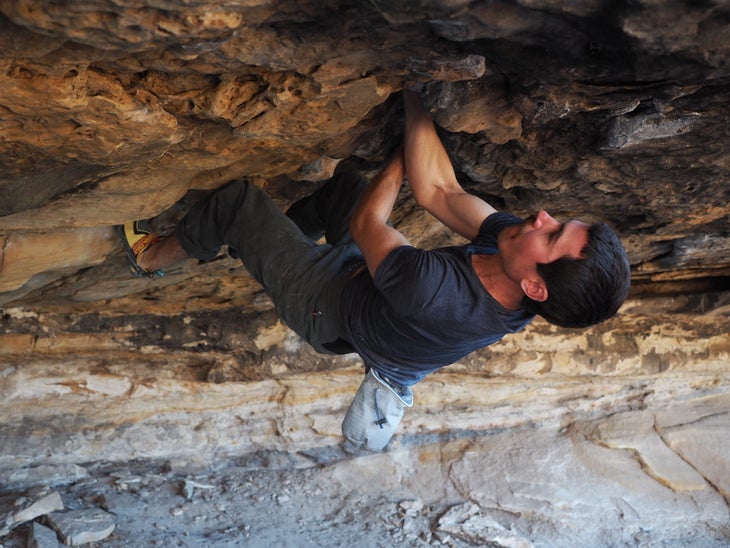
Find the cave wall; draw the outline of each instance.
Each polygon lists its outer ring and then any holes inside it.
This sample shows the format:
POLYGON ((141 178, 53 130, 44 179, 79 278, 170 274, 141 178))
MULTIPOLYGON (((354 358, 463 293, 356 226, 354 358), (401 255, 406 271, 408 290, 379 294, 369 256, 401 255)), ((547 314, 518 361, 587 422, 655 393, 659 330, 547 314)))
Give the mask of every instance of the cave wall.
POLYGON ((637 281, 727 275, 728 56, 727 7, 713 2, 592 2, 297 2, 229 2, 2 2, 2 146, 0 228, 4 236, 3 292, 17 290, 34 274, 70 265, 77 268, 102 260, 113 251, 98 229, 132 218, 152 216, 168 209, 190 189, 211 189, 234 177, 249 176, 268 184, 278 176, 313 177, 332 168, 328 160, 355 157, 376 162, 398 141, 401 127, 396 93, 405 86, 426 82, 425 98, 438 123, 452 133, 445 137, 466 185, 490 197, 499 206, 521 214, 542 207, 561 215, 610 221, 620 232, 630 250, 637 281), (52 233, 70 229, 63 241, 100 241, 96 253, 32 253, 25 248, 59 248, 52 233))
MULTIPOLYGON (((371 174, 403 135, 399 90, 418 83, 465 187, 502 209, 522 215, 544 208, 557 217, 607 221, 621 235, 632 264, 632 295, 618 317, 587 331, 561 330, 538 320, 525 332, 466 358, 416 387, 417 406, 405 417, 394 451, 384 456, 396 477, 410 474, 403 455, 477 473, 476 457, 490 459, 498 437, 501 457, 489 461, 503 479, 453 491, 485 508, 526 516, 512 523, 530 541, 540 540, 540 522, 565 533, 568 521, 590 524, 602 506, 575 502, 579 490, 604 485, 617 531, 647 526, 649 538, 663 543, 661 509, 681 499, 687 529, 674 528, 671 539, 727 539, 730 414, 728 316, 730 153, 730 10, 723 2, 585 0, 300 2, 256 0, 223 2, 110 0, 61 2, 0 0, 0 393, 2 397, 0 476, 7 489, 23 489, 39 482, 66 483, 83 476, 87 463, 168 458, 200 464, 268 450, 293 455, 326 453, 339 443, 339 423, 361 374, 357 358, 318 356, 278 321, 267 298, 238 263, 224 256, 208 263, 183 262, 157 281, 135 279, 130 275, 111 226, 129 219, 154 216, 157 229, 168 232, 187 204, 234 177, 250 177, 284 207, 337 169, 355 168, 371 174), (536 490, 528 471, 535 464, 553 482, 536 490), (580 482, 567 489, 564 467, 578 466, 580 482), (630 526, 620 499, 636 505, 630 526), (615 465, 588 465, 598 455, 615 465), (551 465, 538 452, 559 456, 551 465), (641 490, 621 479, 629 473, 641 490)), ((457 241, 416 206, 406 186, 392 220, 417 245, 435 247, 457 241)))

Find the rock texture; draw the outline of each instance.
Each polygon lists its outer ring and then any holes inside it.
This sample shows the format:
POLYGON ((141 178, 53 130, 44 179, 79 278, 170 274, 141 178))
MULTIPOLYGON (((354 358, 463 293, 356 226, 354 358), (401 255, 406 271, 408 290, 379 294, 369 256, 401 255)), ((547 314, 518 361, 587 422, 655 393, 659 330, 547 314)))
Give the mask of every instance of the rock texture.
MULTIPOLYGON (((201 545, 271 544, 296 538, 298 545, 322 545, 324 529, 336 545, 374 534, 374 544, 544 546, 675 544, 721 547, 729 540, 730 341, 728 335, 730 119, 730 10, 723 2, 569 0, 270 1, 0 0, 0 440, 0 483, 13 502, 29 488, 56 485, 78 510, 93 502, 116 515, 117 529, 105 542, 122 547, 137 538, 168 545, 189 534, 201 545), (250 177, 284 207, 337 169, 357 168, 371 174, 402 137, 399 90, 418 83, 466 188, 498 207, 522 215, 543 207, 558 217, 606 221, 617 229, 629 252, 633 271, 632 297, 617 318, 587 331, 559 330, 538 320, 528 331, 469 357, 416 386, 416 400, 390 453, 350 456, 339 448, 339 424, 362 370, 356 358, 318 356, 276 320, 271 304, 240 264, 225 256, 203 265, 188 260, 157 281, 130 278, 111 226, 128 219, 155 216, 155 228, 168 232, 190 202, 234 177, 250 177), (178 501, 162 487, 172 480, 210 486, 195 521, 178 519, 191 510, 195 489, 178 501), (145 489, 123 490, 107 467, 133 460, 145 489), (248 530, 214 507, 233 503, 224 485, 239 493, 248 530), (143 504, 156 499, 164 513, 145 518, 143 504), (266 529, 272 506, 291 512, 266 529), (197 480, 181 472, 183 466, 206 470, 197 480), (373 533, 367 520, 388 525, 373 533), (139 538, 141 522, 155 530, 139 538)), ((456 241, 415 205, 406 187, 392 219, 415 244, 433 247, 456 241)), ((23 525, 2 543, 24 545, 23 525)))

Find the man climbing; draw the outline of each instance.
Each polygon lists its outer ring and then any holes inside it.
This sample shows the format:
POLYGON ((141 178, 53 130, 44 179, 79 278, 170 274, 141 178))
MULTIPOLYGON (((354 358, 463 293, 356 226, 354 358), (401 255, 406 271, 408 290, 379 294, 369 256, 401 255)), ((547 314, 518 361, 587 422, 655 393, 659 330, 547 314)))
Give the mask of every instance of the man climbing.
POLYGON ((128 223, 119 229, 132 265, 138 273, 151 275, 187 256, 210 261, 226 244, 271 297, 282 320, 321 353, 358 353, 366 365, 366 375, 344 420, 343 435, 355 446, 378 451, 387 445, 406 407, 413 404, 412 386, 432 372, 525 327, 537 313, 560 326, 585 327, 613 316, 627 296, 630 280, 629 262, 618 238, 604 223, 590 225, 574 220, 560 223, 543 211, 525 221, 496 210, 485 201, 462 190, 446 152, 417 94, 406 90, 404 97, 406 118, 404 143, 369 184, 363 177, 348 172, 335 175, 316 192, 292 205, 285 216, 257 186, 239 180, 229 183, 192 208, 170 236, 161 239, 140 229, 139 223, 128 223), (470 244, 428 251, 414 247, 387 222, 406 174, 416 202, 448 227, 469 240, 470 244), (324 234, 326 244, 315 243, 324 234))

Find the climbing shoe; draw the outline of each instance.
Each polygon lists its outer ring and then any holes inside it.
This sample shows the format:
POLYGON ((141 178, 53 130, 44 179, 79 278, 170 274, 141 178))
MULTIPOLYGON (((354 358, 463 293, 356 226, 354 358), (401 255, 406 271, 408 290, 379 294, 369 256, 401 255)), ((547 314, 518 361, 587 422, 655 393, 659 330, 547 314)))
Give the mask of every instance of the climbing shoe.
POLYGON ((115 229, 119 235, 127 258, 130 269, 135 276, 140 277, 158 278, 164 276, 164 271, 160 270, 150 272, 140 267, 137 261, 139 256, 152 245, 159 240, 159 237, 150 230, 148 221, 143 220, 139 221, 130 221, 122 225, 115 226, 115 229))

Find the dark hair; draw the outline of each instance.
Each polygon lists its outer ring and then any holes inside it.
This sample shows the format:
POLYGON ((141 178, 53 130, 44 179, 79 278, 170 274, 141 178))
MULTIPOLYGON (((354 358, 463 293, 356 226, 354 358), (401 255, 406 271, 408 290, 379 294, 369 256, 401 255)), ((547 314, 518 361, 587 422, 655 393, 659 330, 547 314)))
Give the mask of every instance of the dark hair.
POLYGON ((535 301, 525 296, 522 303, 523 308, 529 312, 540 315, 551 323, 564 327, 586 327, 603 321, 614 315, 626 299, 630 284, 630 267, 625 250, 616 234, 604 223, 595 223, 590 226, 588 232, 588 242, 581 253, 581 259, 562 258, 550 263, 537 265, 538 272, 547 285, 548 297, 544 302, 535 301))

